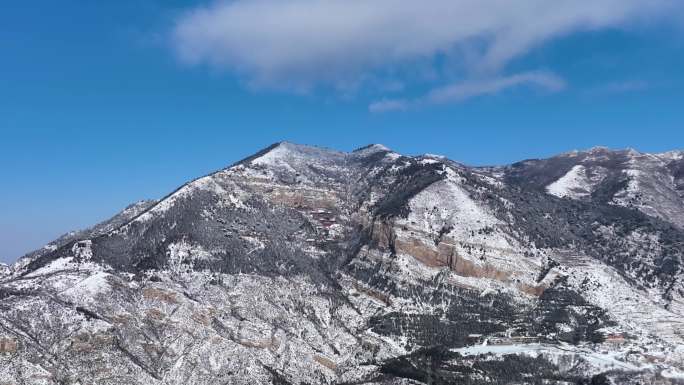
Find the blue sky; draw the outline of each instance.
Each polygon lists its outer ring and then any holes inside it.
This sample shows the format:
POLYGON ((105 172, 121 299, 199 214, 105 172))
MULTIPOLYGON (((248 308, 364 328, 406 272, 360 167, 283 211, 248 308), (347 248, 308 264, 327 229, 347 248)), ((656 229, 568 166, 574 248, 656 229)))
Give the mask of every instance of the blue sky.
POLYGON ((370 143, 382 143, 404 154, 439 153, 471 165, 499 164, 599 145, 659 152, 684 147, 682 103, 684 95, 684 17, 676 2, 656 0, 557 1, 551 8, 538 0, 509 1, 435 0, 416 2, 385 0, 237 0, 229 2, 138 0, 111 1, 5 1, 0 9, 0 261, 10 261, 71 229, 84 228, 110 216, 136 200, 161 197, 185 181, 220 168, 281 139, 348 150, 370 143))

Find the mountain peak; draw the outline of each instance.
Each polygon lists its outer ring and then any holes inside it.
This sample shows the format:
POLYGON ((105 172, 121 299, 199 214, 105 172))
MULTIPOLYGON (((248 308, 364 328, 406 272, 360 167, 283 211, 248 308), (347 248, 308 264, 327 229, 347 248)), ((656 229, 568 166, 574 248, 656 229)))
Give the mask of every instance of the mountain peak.
POLYGON ((369 144, 365 146, 356 149, 352 151, 354 153, 370 151, 369 152, 383 151, 387 152, 391 152, 391 149, 390 149, 386 146, 382 144, 374 143, 376 144, 369 144))
POLYGON ((250 160, 251 164, 260 164, 265 165, 282 163, 284 162, 289 163, 293 161, 308 159, 314 159, 323 161, 331 159, 341 158, 346 154, 336 150, 320 147, 299 144, 283 141, 275 144, 269 147, 250 160))
POLYGON ((654 154, 660 157, 668 160, 672 160, 675 161, 684 159, 684 150, 672 150, 674 151, 669 151, 657 154, 654 154))
POLYGON ((614 152, 609 147, 605 146, 594 146, 589 149, 585 152, 592 153, 601 153, 614 152))
POLYGON ((236 165, 252 163, 253 164, 263 164, 275 161, 278 159, 287 158, 295 154, 302 156, 312 157, 317 155, 332 154, 338 155, 343 153, 336 150, 315 146, 299 144, 287 141, 280 141, 272 144, 253 154, 234 163, 231 167, 236 165))

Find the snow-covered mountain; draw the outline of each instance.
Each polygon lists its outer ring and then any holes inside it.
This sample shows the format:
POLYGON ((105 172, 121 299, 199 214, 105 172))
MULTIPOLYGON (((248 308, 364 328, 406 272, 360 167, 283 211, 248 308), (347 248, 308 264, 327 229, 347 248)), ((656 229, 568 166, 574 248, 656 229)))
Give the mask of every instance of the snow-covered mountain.
POLYGON ((403 156, 377 144, 350 153, 280 142, 225 169, 187 183, 163 199, 136 203, 109 221, 85 231, 68 234, 6 268, 0 265, 0 383, 19 384, 530 384, 684 383, 684 153, 647 154, 598 148, 500 167, 468 167, 439 156, 403 156))

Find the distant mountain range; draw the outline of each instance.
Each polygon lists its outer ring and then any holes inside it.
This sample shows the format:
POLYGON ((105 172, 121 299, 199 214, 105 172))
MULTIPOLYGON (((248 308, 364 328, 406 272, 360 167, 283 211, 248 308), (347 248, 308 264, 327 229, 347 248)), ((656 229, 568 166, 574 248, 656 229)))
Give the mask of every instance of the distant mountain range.
POLYGON ((373 144, 349 153, 283 142, 273 145, 225 169, 187 183, 163 199, 135 203, 111 219, 88 230, 68 234, 8 266, 0 264, 0 384, 583 384, 684 384, 684 151, 655 154, 597 148, 497 167, 469 167, 437 155, 405 156, 373 144))

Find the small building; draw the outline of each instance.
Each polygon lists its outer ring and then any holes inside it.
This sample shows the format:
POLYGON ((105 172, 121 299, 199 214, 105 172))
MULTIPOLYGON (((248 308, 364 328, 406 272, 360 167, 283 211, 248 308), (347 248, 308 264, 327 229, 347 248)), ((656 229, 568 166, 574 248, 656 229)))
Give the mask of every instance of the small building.
POLYGON ((624 335, 623 333, 610 333, 605 336, 605 340, 604 342, 609 344, 616 345, 621 345, 627 342, 627 340, 624 335))
POLYGON ((484 338, 483 339, 483 334, 469 334, 466 339, 467 343, 472 344, 479 344, 483 342, 484 338))

